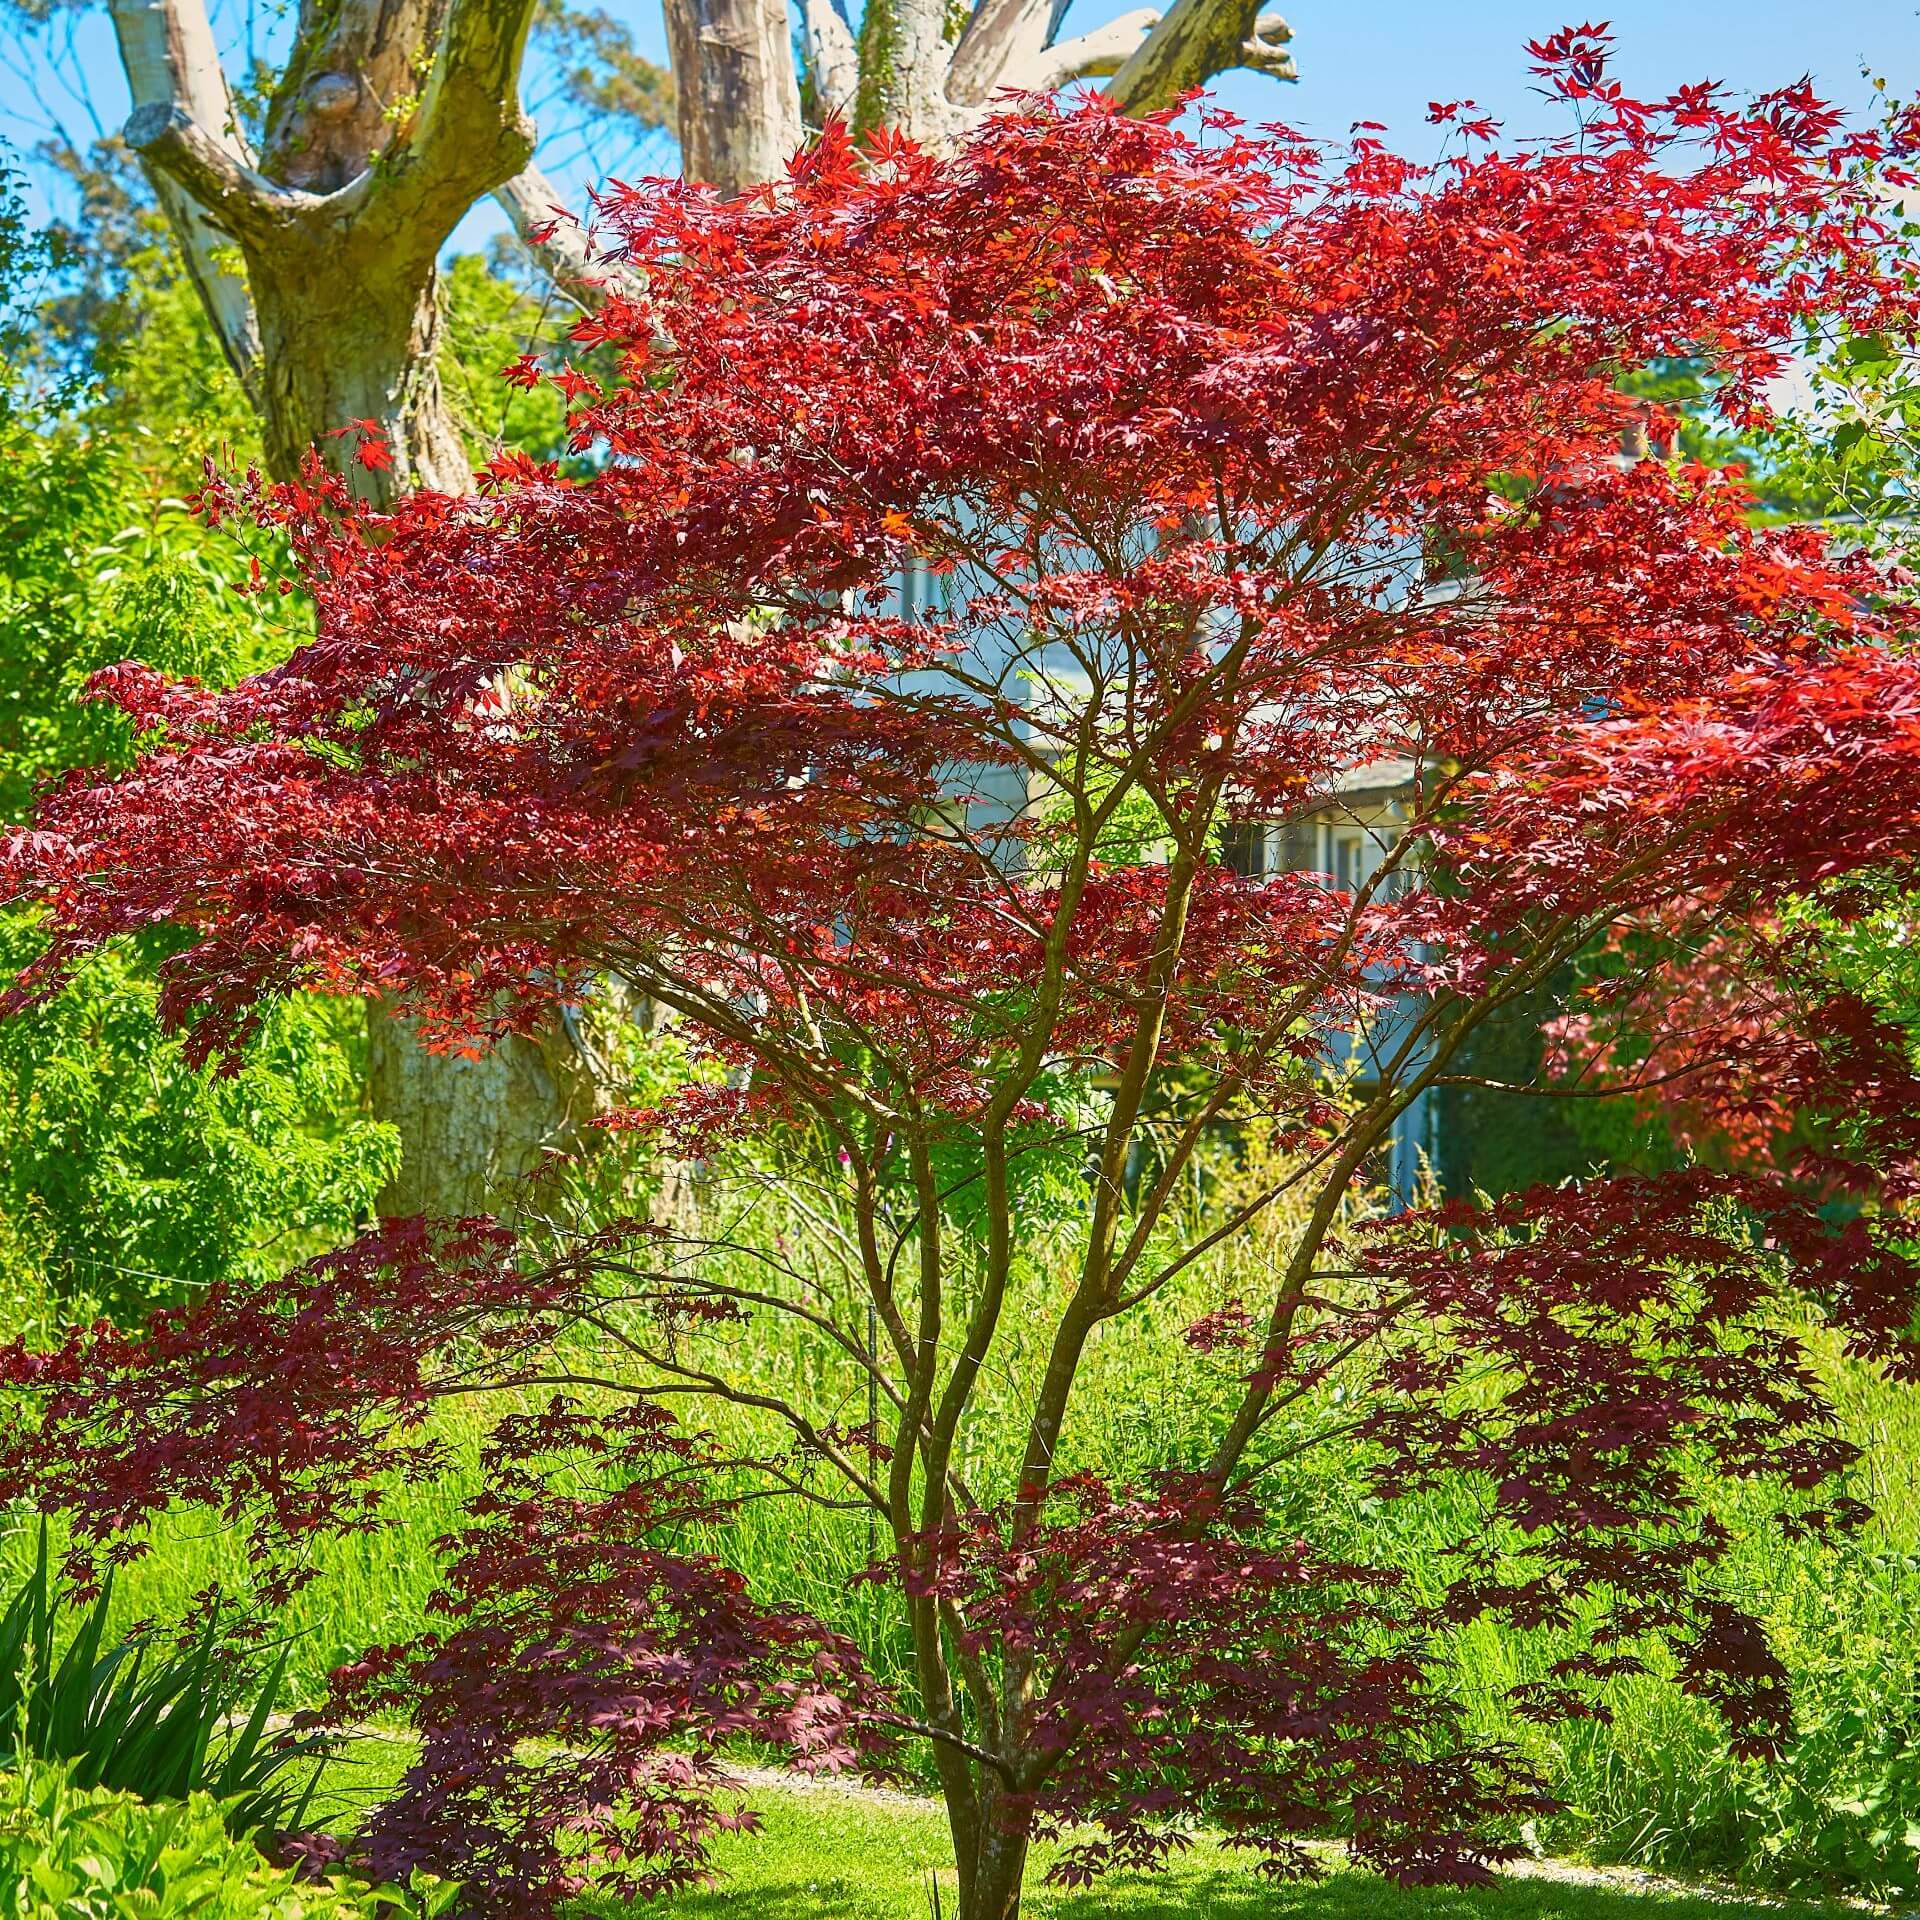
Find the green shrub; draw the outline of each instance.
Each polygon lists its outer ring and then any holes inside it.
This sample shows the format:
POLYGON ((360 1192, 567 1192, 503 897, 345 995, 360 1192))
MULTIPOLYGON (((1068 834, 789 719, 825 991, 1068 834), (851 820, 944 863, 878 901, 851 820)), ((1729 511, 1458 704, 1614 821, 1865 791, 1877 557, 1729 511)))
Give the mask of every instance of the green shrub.
POLYGON ((360 1888, 335 1882, 299 1884, 291 1873, 268 1865, 254 1848, 229 1836, 221 1807, 206 1795, 158 1807, 128 1795, 77 1785, 69 1769, 22 1755, 0 1777, 0 1920, 410 1920, 428 1920, 446 1910, 453 1889, 423 1884, 412 1891, 360 1888))
POLYGON ((1782 1765, 1757 1778, 1747 1789, 1745 1809, 1757 1831, 1757 1877, 1798 1891, 1857 1891, 1900 1904, 1920 1898, 1920 1702, 1916 1701, 1914 1654, 1909 1646, 1899 1671, 1886 1676, 1899 1693, 1880 1697, 1857 1685, 1803 1713, 1801 1734, 1782 1765))
MULTIPOLYGON (((256 1284, 294 1260, 349 1236, 398 1162, 393 1130, 359 1113, 364 1022, 358 1005, 303 996, 278 1006, 236 1074, 189 1067, 182 1042, 159 1027, 154 953, 130 948, 91 960, 71 985, 28 1017, 0 1025, 0 1284, 24 1303, 5 1331, 52 1337, 59 1321, 102 1313, 125 1323, 219 1281, 256 1284)), ((0 914, 0 978, 31 957, 39 938, 21 916, 0 914)))
MULTIPOLYGON (((160 1027, 156 973, 169 941, 154 934, 98 957, 31 1016, 0 1023, 0 1331, 49 1335, 61 1320, 105 1312, 125 1322, 213 1281, 257 1281, 351 1233, 398 1162, 394 1132, 360 1112, 364 1021, 357 1006, 299 998, 278 1009, 234 1077, 192 1068, 180 1039, 160 1027)), ((160 252, 132 263, 112 367, 66 381, 46 378, 48 248, 28 231, 0 152, 0 789, 0 832, 28 817, 35 794, 71 766, 124 761, 132 740, 127 718, 79 698, 91 673, 125 657, 218 684, 268 664, 310 635, 310 616, 296 597, 232 592, 247 556, 191 519, 179 496, 193 487, 201 453, 219 444, 229 417, 209 404, 206 378, 225 378, 194 314, 192 288, 141 281, 164 264, 160 252)), ((43 945, 31 914, 0 912, 0 985, 32 961, 43 945)))

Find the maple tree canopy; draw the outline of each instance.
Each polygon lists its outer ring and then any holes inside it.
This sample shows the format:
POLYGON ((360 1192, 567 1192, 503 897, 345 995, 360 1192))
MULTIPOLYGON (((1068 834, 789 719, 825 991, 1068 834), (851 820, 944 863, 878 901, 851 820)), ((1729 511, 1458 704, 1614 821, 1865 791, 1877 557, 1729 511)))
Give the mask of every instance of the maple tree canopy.
POLYGON ((1920 1090, 1901 1039, 1767 932, 1793 895, 1903 873, 1920 845, 1920 666, 1897 585, 1815 529, 1757 525, 1739 473, 1625 456, 1624 372, 1688 356, 1747 432, 1765 435, 1769 384, 1807 329, 1915 336, 1916 304, 1879 189, 1898 159, 1797 88, 1736 108, 1705 87, 1640 104, 1606 80, 1598 38, 1572 31, 1534 50, 1581 132, 1514 151, 1454 107, 1446 158, 1416 167, 1368 136, 1332 157, 1285 133, 1021 102, 946 157, 828 134, 776 188, 731 201, 659 184, 608 195, 626 289, 574 330, 619 376, 515 365, 568 395, 577 470, 500 455, 478 494, 363 510, 316 464, 297 487, 215 478, 203 511, 290 534, 319 630, 285 666, 220 692, 121 666, 95 682, 141 729, 130 773, 65 781, 6 857, 49 937, 16 1002, 121 934, 179 927, 164 1003, 206 1055, 242 1046, 268 997, 297 987, 380 996, 456 1048, 547 1021, 616 978, 668 1009, 723 1074, 613 1121, 706 1153, 742 1134, 779 1142, 849 1221, 844 1277, 797 1276, 784 1251, 755 1288, 647 1226, 535 1260, 488 1224, 397 1223, 273 1286, 5 1362, 21 1406, 0 1450, 0 1485, 73 1512, 79 1576, 183 1498, 246 1515, 283 1583, 313 1532, 376 1524, 382 1476, 436 1470, 423 1422, 440 1391, 553 1386, 550 1412, 504 1417, 435 1632, 342 1674, 337 1707, 411 1705, 427 1751, 365 1840, 382 1870, 426 1860, 497 1912, 529 1913, 589 1882, 658 1890, 699 1873, 722 1740, 752 1733, 820 1765, 881 1764, 895 1739, 928 1737, 954 1826, 965 1920, 1007 1920, 1031 1836, 1064 1833, 1059 1878, 1158 1860, 1203 1818, 1278 1871, 1307 1870, 1298 1835, 1332 1831, 1402 1880, 1481 1876, 1544 1793, 1512 1749, 1472 1737, 1444 1682, 1448 1634, 1485 1617, 1576 1641, 1515 1696, 1523 1715, 1591 1714, 1656 1639, 1746 1752, 1773 1752, 1791 1729, 1781 1668, 1716 1578, 1730 1531, 1695 1500, 1703 1474, 1770 1487, 1769 1524, 1819 1531, 1859 1519, 1803 1327, 1912 1377, 1920 1090), (1820 1151, 1359 1219, 1354 1202, 1396 1124, 1490 1018, 1622 934, 1653 956, 1565 1013, 1594 1049, 1635 1033, 1638 1085, 1771 1139, 1785 1107, 1823 1115, 1820 1151), (887 1534, 880 1567, 913 1630, 916 1698, 885 1695, 847 1646, 666 1537, 722 1517, 744 1466, 670 1425, 655 1400, 691 1389, 783 1421, 887 1534), (1147 1315, 1274 1206, 1299 1210, 1280 1251, 1166 1350, 1168 1376, 1217 1384, 1191 1453, 1130 1487, 1076 1469, 1073 1384, 1096 1328, 1147 1315), (1432 1588, 1272 1523, 1288 1460, 1332 1444, 1387 1498, 1468 1485, 1458 1551, 1432 1588), (1219 857, 1223 827, 1323 819, 1370 768, 1405 804, 1364 876, 1240 872, 1219 857), (1284 1171, 1222 1219, 1194 1228, 1179 1202, 1196 1156, 1228 1126, 1272 1135, 1284 1171), (820 1404, 777 1390, 701 1331, 741 1312, 786 1316, 822 1343, 820 1404), (1085 1207, 1067 1227, 1022 1211, 1023 1167, 1059 1151, 1086 1160, 1085 1207), (1017 1412, 980 1390, 1017 1319, 1045 1355, 1017 1412), (1338 1098, 1328 1070, 1356 1028, 1374 1035, 1371 1069, 1338 1098), (562 1501, 538 1463, 564 1454, 607 1477, 562 1501), (1709 942, 1727 961, 1673 1018, 1674 983, 1709 942), (848 1381, 875 1384, 880 1427, 840 1423, 848 1381))

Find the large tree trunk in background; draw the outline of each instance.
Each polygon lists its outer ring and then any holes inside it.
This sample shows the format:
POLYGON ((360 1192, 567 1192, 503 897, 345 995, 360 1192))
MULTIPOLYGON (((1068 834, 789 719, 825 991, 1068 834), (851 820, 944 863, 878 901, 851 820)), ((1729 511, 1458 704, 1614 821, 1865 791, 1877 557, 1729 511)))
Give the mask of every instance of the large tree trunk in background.
MULTIPOLYGON (((282 279, 262 260, 252 272, 262 348, 262 422, 268 466, 279 478, 294 476, 308 448, 318 444, 338 459, 350 456, 359 436, 328 437, 350 422, 374 422, 392 457, 392 469, 349 468, 357 490, 379 501, 418 488, 463 493, 472 485, 472 466, 444 397, 435 356, 442 325, 435 263, 357 258, 349 240, 334 259, 282 279)), ((521 1178, 585 1142, 584 1124, 604 1101, 589 1060, 559 1020, 537 1039, 512 1034, 479 1059, 427 1052, 411 1024, 376 1003, 369 1006, 369 1099, 373 1115, 396 1128, 402 1152, 398 1172, 379 1197, 382 1213, 453 1215, 518 1211, 521 1178)))
MULTIPOLYGON (((135 107, 125 133, 155 181, 207 308, 259 412, 268 471, 291 480, 315 446, 373 504, 418 488, 467 492, 473 471, 440 385, 438 251, 476 196, 510 183, 531 157, 532 131, 520 109, 517 76, 533 0, 303 0, 293 58, 277 83, 258 160, 239 130, 201 0, 111 0, 135 107), (357 460, 362 434, 383 440, 391 466, 357 460), (246 263, 244 282, 231 269, 235 249, 246 263)), ((370 1008, 370 1094, 374 1112, 398 1130, 402 1170, 380 1199, 384 1211, 456 1214, 515 1207, 514 1180, 578 1141, 598 1095, 589 1062, 560 1021, 549 1040, 512 1039, 478 1062, 425 1053, 408 1024, 370 1008)), ((543 180, 521 195, 529 220, 545 219, 543 180)))
POLYGON ((267 467, 278 478, 296 478, 307 449, 318 446, 335 466, 347 463, 359 442, 353 433, 335 436, 355 422, 376 422, 394 463, 390 471, 355 465, 347 468, 357 492, 380 502, 421 487, 461 494, 472 486, 472 466, 443 393, 436 357, 442 326, 437 275, 431 260, 422 272, 384 273, 351 257, 282 276, 256 270, 252 277, 262 352, 261 419, 267 467))
MULTIPOLYGON (((205 10, 175 5, 169 0, 111 0, 110 12, 133 107, 175 102, 226 147, 237 162, 249 158, 235 131, 234 109, 205 10)), ((149 180, 175 235, 184 268, 199 297, 214 334, 248 398, 258 406, 259 340, 245 275, 233 268, 230 243, 186 188, 159 169, 148 168, 149 180)))
POLYGON ((580 1144, 584 1124, 594 1114, 602 1093, 590 1064, 562 1026, 536 1040, 511 1035, 478 1059, 434 1054, 422 1048, 410 1022, 393 1017, 377 1004, 369 1006, 369 1091, 374 1113, 399 1128, 403 1151, 400 1169, 380 1198, 384 1213, 428 1213, 453 1216, 487 1212, 510 1216, 520 1210, 515 1183, 540 1169, 550 1152, 568 1151, 580 1144))
POLYGON ((677 128, 685 176, 731 192, 781 176, 804 139, 786 0, 663 0, 671 62, 677 85, 677 128))

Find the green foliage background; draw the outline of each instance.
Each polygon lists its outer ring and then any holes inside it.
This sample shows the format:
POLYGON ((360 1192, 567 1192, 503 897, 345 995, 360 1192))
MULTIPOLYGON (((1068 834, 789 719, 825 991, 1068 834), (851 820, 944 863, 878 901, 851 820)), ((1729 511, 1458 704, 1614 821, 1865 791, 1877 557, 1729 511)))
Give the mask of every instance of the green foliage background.
MULTIPOLYGON (((120 761, 130 746, 126 721, 79 698, 90 673, 125 657, 219 683, 274 661, 300 640, 306 615, 296 601, 234 593, 246 556, 206 538, 185 507, 205 453, 248 446, 245 405, 157 239, 135 223, 112 284, 73 291, 56 244, 27 232, 15 201, 0 222, 0 822, 24 821, 39 787, 73 767, 120 761)), ((52 1000, 0 1025, 0 1284, 13 1325, 107 1310, 123 1318, 219 1279, 254 1280, 347 1233, 367 1214, 395 1159, 390 1133, 359 1111, 364 1019, 354 1007, 303 1000, 278 1009, 261 1043, 233 1076, 193 1070, 156 1021, 156 970, 166 943, 155 939, 97 959, 52 1000)), ((0 967, 10 972, 29 958, 39 938, 28 915, 0 914, 0 967)))

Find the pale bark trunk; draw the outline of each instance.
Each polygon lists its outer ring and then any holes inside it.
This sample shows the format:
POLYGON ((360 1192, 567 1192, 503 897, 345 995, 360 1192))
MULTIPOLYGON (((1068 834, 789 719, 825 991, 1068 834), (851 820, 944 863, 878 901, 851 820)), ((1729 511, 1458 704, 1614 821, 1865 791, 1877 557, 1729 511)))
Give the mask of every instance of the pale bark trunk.
POLYGON ((421 488, 461 494, 472 486, 472 467, 443 394, 436 358, 442 326, 437 274, 430 260, 421 272, 379 276, 349 258, 283 275, 257 268, 252 275, 263 357, 262 426, 267 466, 279 478, 295 477, 308 448, 318 447, 332 465, 345 467, 358 493, 378 501, 421 488), (348 464, 358 443, 352 422, 377 422, 394 461, 392 470, 348 464))
MULTIPOLYGON (((336 465, 351 455, 359 436, 330 437, 335 429, 360 420, 376 423, 395 461, 392 470, 349 467, 357 491, 380 500, 419 488, 458 493, 470 488, 473 469, 442 391, 435 355, 441 323, 436 276, 429 261, 424 275, 386 276, 343 264, 286 285, 264 270, 254 274, 263 350, 263 429, 269 468, 283 477, 295 472, 308 446, 320 445, 336 465)), ((401 1150, 400 1168, 378 1199, 383 1215, 515 1213, 523 1196, 522 1182, 553 1154, 578 1148, 601 1095, 588 1061, 561 1028, 535 1039, 511 1035, 479 1060, 427 1052, 412 1026, 376 1003, 369 1007, 369 1098, 372 1114, 396 1128, 401 1150)))
POLYGON ((947 83, 954 48, 948 36, 945 0, 868 0, 863 12, 859 46, 860 80, 857 96, 857 124, 864 130, 888 128, 903 132, 924 146, 939 150, 952 144, 964 125, 948 96, 947 83))
POLYGON ((677 85, 677 125, 685 176, 732 193, 782 176, 804 138, 786 0, 663 0, 670 56, 677 85))
MULTIPOLYGON (((517 75, 533 0, 305 0, 293 59, 279 80, 258 165, 238 132, 202 0, 112 0, 135 109, 126 132, 155 181, 208 311, 260 414, 267 469, 279 479, 295 478, 311 448, 348 475, 357 493, 378 505, 407 490, 468 491, 473 471, 440 383, 437 251, 474 196, 506 183, 529 159, 533 134, 519 108, 517 75), (356 459, 363 434, 383 440, 391 466, 356 459)), ((516 1180, 578 1141, 599 1094, 589 1061, 562 1026, 548 1040, 510 1039, 478 1062, 424 1052, 408 1024, 370 1009, 370 1104, 400 1134, 402 1168, 381 1198, 382 1211, 457 1214, 516 1208, 516 1180)))
POLYGON ((855 112, 859 88, 859 59, 857 46, 842 0, 801 0, 802 22, 812 94, 812 110, 817 123, 823 126, 830 122, 848 123, 855 112))
POLYGON ((584 1125, 595 1111, 600 1091, 590 1064, 561 1029, 535 1040, 512 1035, 478 1059, 431 1054, 421 1046, 410 1022, 392 1017, 378 1004, 369 1007, 369 1090, 374 1113, 400 1128, 402 1164, 380 1199, 383 1213, 462 1216, 485 1212, 511 1216, 520 1210, 526 1176, 537 1173, 551 1154, 579 1146, 584 1125))
POLYGON ((1052 3, 1036 4, 1034 0, 981 0, 972 13, 951 61, 947 90, 952 101, 965 108, 988 103, 996 89, 1012 84, 1008 77, 1015 69, 1040 56, 1065 9, 1052 3))
MULTIPOLYGON (((287 283, 262 266, 253 272, 263 347, 263 424, 269 468, 284 477, 296 471, 307 447, 318 444, 337 465, 358 444, 357 434, 331 439, 334 430, 355 421, 376 423, 394 459, 392 470, 349 467, 356 489, 379 501, 419 487, 460 494, 472 485, 472 466, 443 394, 436 359, 441 320, 435 267, 386 274, 345 248, 337 261, 287 283)), ((396 1128, 402 1153, 397 1173, 379 1197, 382 1214, 514 1214, 524 1199, 524 1177, 590 1138, 583 1127, 604 1099, 590 1062, 560 1023, 538 1037, 509 1036, 478 1060, 429 1052, 420 1045, 412 1025, 376 1003, 369 1007, 369 1097, 372 1114, 396 1128)))

